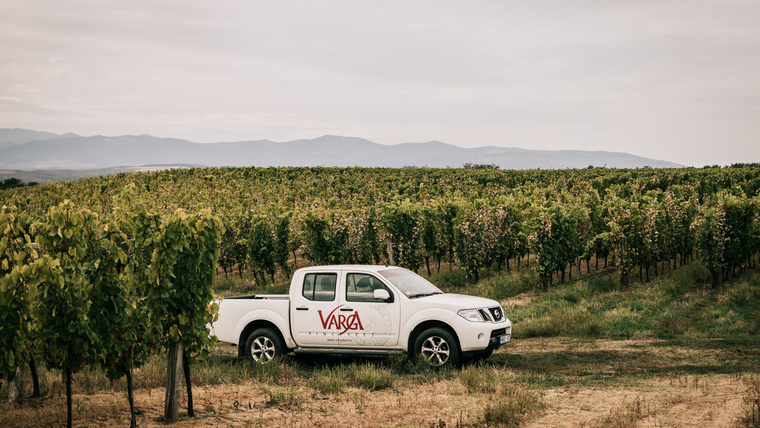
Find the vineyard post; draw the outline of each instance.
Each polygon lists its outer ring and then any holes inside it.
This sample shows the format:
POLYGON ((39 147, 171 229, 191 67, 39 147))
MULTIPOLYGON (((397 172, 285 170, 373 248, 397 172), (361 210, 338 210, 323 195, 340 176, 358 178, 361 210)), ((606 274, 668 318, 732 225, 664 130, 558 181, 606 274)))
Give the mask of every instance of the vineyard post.
POLYGON ((167 368, 167 374, 165 394, 165 403, 164 418, 165 422, 176 422, 179 418, 179 410, 183 365, 183 352, 184 348, 182 339, 170 343, 168 347, 167 368))
POLYGON ((189 356, 189 352, 183 352, 182 364, 185 380, 185 384, 187 389, 188 405, 188 416, 193 419, 195 415, 194 412, 191 378, 189 356))
POLYGON ((629 267, 627 263, 626 257, 627 249, 627 239, 625 235, 622 235, 619 241, 620 254, 621 266, 621 272, 620 285, 622 290, 627 290, 629 283, 629 267))
POLYGON ((22 375, 23 373, 21 367, 17 366, 15 369, 15 379, 8 381, 8 402, 10 403, 18 401, 21 399, 21 392, 23 389, 23 379, 22 375))
POLYGON ((386 236, 385 238, 387 249, 389 256, 389 264, 390 266, 394 266, 393 250, 391 240, 389 236, 386 236))

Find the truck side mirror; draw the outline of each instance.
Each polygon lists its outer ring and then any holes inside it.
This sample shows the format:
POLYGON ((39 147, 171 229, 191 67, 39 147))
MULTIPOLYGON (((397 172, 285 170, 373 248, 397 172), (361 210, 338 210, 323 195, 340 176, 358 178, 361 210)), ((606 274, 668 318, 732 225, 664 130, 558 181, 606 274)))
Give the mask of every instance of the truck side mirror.
POLYGON ((375 300, 379 300, 386 301, 390 299, 390 295, 388 291, 385 289, 375 289, 373 293, 373 296, 375 300))

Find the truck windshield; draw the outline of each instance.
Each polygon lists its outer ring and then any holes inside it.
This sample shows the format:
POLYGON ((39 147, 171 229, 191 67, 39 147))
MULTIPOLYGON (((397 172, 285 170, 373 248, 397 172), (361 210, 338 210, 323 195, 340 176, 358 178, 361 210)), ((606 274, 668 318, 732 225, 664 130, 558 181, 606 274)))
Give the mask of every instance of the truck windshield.
POLYGON ((422 297, 435 294, 442 294, 443 292, 431 283, 422 277, 410 271, 403 269, 386 269, 378 272, 394 285, 400 291, 410 298, 418 297, 422 297))

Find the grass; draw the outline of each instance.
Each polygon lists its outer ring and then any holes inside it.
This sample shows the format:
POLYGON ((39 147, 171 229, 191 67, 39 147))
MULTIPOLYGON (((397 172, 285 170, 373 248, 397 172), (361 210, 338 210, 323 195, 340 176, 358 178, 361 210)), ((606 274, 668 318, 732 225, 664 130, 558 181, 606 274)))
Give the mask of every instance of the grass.
MULTIPOLYGON (((602 341, 583 338, 536 338, 519 341, 496 353, 487 361, 458 369, 436 370, 394 357, 390 358, 368 357, 303 358, 290 355, 263 366, 235 358, 234 348, 221 347, 212 351, 209 360, 192 366, 197 412, 208 417, 263 413, 275 409, 296 418, 332 418, 336 415, 364 417, 391 409, 401 415, 399 421, 418 413, 426 418, 410 426, 428 425, 439 420, 450 426, 515 426, 545 414, 545 410, 554 404, 544 396, 548 390, 606 390, 618 388, 633 392, 671 388, 703 395, 709 393, 718 379, 733 378, 736 384, 747 383, 746 420, 752 421, 752 409, 757 412, 757 375, 760 371, 760 340, 679 338, 641 342, 602 341), (203 411, 210 404, 214 411, 203 411)), ((123 416, 126 405, 119 382, 111 386, 98 370, 77 373, 74 378, 76 420, 97 420, 123 416), (88 400, 87 396, 106 396, 111 404, 88 400)), ((42 369, 43 400, 28 400, 18 408, 0 404, 0 426, 18 426, 55 424, 65 412, 60 374, 42 369), (31 419, 35 424, 20 423, 31 419)), ((163 358, 155 356, 134 374, 138 386, 137 408, 149 407, 146 402, 163 403, 163 358)), ((624 426, 623 421, 638 417, 630 400, 584 423, 593 427, 624 426)), ((386 421, 378 425, 396 425, 386 421)))
POLYGON ((514 334, 515 339, 530 337, 582 337, 623 339, 668 338, 683 336, 698 338, 738 336, 753 336, 760 333, 760 275, 754 272, 726 285, 721 290, 709 290, 709 283, 694 282, 694 278, 702 278, 702 266, 693 264, 648 283, 632 285, 628 291, 618 291, 616 284, 610 278, 591 276, 572 282, 560 283, 547 293, 525 292, 501 301, 509 317, 516 326, 514 334))
POLYGON ((739 426, 749 428, 760 428, 760 378, 754 377, 745 380, 747 390, 744 396, 743 405, 743 412, 739 420, 739 426))
POLYGON ((646 403, 642 403, 641 398, 637 398, 631 402, 625 403, 623 407, 611 410, 609 414, 605 415, 594 420, 587 424, 583 424, 584 428, 632 428, 636 427, 639 421, 649 416, 649 414, 646 408, 646 403))
MULTIPOLYGON (((742 410, 734 422, 743 427, 758 427, 760 387, 760 274, 752 272, 724 285, 720 290, 710 290, 703 267, 693 263, 645 284, 634 283, 628 291, 621 293, 614 278, 601 272, 557 284, 548 292, 536 292, 537 277, 527 269, 506 274, 483 273, 480 283, 469 284, 461 270, 445 271, 430 276, 445 291, 485 296, 500 301, 514 325, 513 341, 484 362, 457 369, 434 370, 419 359, 410 361, 403 355, 379 357, 287 355, 262 367, 237 358, 237 347, 217 346, 206 361, 192 364, 192 381, 197 395, 196 410, 203 417, 250 415, 251 425, 328 425, 337 418, 346 418, 355 425, 412 426, 518 426, 526 421, 548 417, 554 398, 547 398, 551 391, 625 391, 631 393, 605 411, 588 406, 589 417, 576 425, 594 427, 629 426, 653 414, 642 405, 675 406, 678 402, 653 395, 657 391, 672 390, 701 399, 713 390, 732 388, 742 397, 742 410), (276 418, 286 414, 289 422, 276 418)), ((105 420, 123 418, 126 405, 124 379, 111 383, 100 370, 85 368, 74 376, 75 420, 90 420, 94 426, 105 420)), ((53 426, 65 417, 65 389, 59 372, 39 368, 43 399, 25 401, 19 405, 0 404, 0 426, 53 426)), ((142 406, 147 415, 160 413, 166 367, 162 356, 156 355, 134 373, 138 409, 142 406)), ((234 275, 237 281, 217 278, 215 285, 218 294, 281 293, 287 290, 287 279, 281 278, 273 285, 256 288, 251 281, 234 275)), ((31 395, 30 384, 26 382, 24 395, 31 395)))
POLYGON ((487 404, 483 412, 482 419, 486 426, 517 427, 534 413, 543 410, 546 406, 540 395, 536 392, 529 389, 518 387, 512 387, 502 397, 498 398, 495 404, 487 404))

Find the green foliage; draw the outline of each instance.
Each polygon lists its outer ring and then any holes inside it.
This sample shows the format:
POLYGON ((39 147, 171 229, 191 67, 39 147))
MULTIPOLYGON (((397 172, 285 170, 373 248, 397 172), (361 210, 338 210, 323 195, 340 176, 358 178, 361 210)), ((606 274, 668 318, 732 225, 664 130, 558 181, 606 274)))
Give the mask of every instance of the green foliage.
POLYGON ((87 210, 77 210, 70 201, 65 201, 57 206, 51 208, 43 222, 37 222, 33 226, 37 243, 44 253, 36 267, 41 270, 35 311, 40 327, 40 342, 44 359, 50 367, 76 372, 86 365, 95 362, 98 357, 99 340, 89 319, 90 300, 88 295, 93 286, 87 281, 87 272, 92 261, 91 243, 98 227, 96 215, 87 210))
POLYGON ((117 215, 99 226, 91 243, 94 262, 90 264, 87 273, 87 280, 93 288, 89 294, 91 303, 89 315, 93 328, 100 340, 100 362, 110 379, 117 379, 129 375, 133 369, 141 366, 155 349, 155 345, 146 337, 147 329, 147 316, 144 305, 137 304, 141 299, 141 280, 145 279, 144 271, 149 268, 146 262, 145 236, 137 233, 150 233, 149 229, 138 226, 142 221, 149 220, 146 212, 141 209, 139 201, 135 201, 134 195, 127 188, 117 202, 117 215))
POLYGON ((307 242, 309 255, 316 265, 329 264, 334 259, 333 252, 333 240, 329 220, 323 215, 309 210, 306 216, 305 221, 304 234, 307 242))
POLYGON ((276 238, 274 244, 273 259, 287 275, 289 277, 292 272, 292 268, 287 264, 292 245, 292 241, 290 233, 290 224, 292 213, 287 213, 278 217, 275 232, 275 236, 276 238))
POLYGON ((17 178, 10 178, 0 181, 0 190, 10 189, 27 186, 33 186, 39 184, 39 183, 33 181, 26 184, 21 180, 17 178))
POLYGON ((472 283, 489 270, 501 271, 530 253, 538 256, 537 273, 545 288, 577 269, 581 260, 602 259, 617 271, 624 287, 636 269, 647 281, 661 273, 656 264, 684 264, 691 260, 699 240, 716 283, 753 264, 752 252, 756 259, 759 239, 757 209, 760 186, 760 167, 742 164, 734 168, 628 169, 537 170, 519 171, 488 168, 410 169, 368 168, 199 168, 97 177, 1 191, 0 203, 17 206, 29 215, 40 217, 67 198, 107 219, 116 211, 113 198, 129 183, 148 210, 164 217, 180 208, 193 212, 211 206, 227 227, 221 237, 219 264, 227 274, 235 267, 242 278, 243 271, 252 267, 261 283, 278 270, 286 278, 302 257, 313 264, 389 262, 387 237, 395 263, 418 271, 424 266, 430 275, 444 264, 464 270, 472 283), (721 230, 710 226, 711 216, 721 230), (624 236, 627 248, 620 247, 624 236))
POLYGON ((36 297, 36 285, 41 278, 42 270, 38 265, 33 265, 38 256, 28 231, 29 219, 19 215, 14 207, 3 207, 0 211, 0 379, 7 378, 12 381, 15 376, 15 367, 23 365, 24 358, 33 330, 32 300, 36 297))
POLYGON ((481 164, 465 163, 462 167, 462 168, 467 169, 474 169, 493 170, 498 170, 499 166, 495 164, 481 164))
POLYGON ((760 206, 758 200, 733 195, 727 192, 721 192, 716 197, 715 205, 703 207, 697 220, 694 224, 697 230, 700 258, 710 272, 713 286, 718 286, 723 281, 727 279, 734 270, 753 257, 760 245, 760 223, 758 217, 760 206))
POLYGON ((586 239, 589 228, 587 211, 584 207, 577 205, 565 205, 553 202, 549 202, 546 206, 533 206, 536 213, 529 224, 532 232, 530 236, 531 247, 538 260, 536 269, 539 274, 545 290, 551 285, 551 275, 558 270, 564 270, 566 265, 571 264, 583 254, 586 239))
POLYGON ((263 275, 265 273, 273 276, 275 271, 275 242, 272 230, 265 216, 255 216, 250 219, 250 234, 248 239, 250 264, 254 271, 263 275))
POLYGON ((208 303, 213 301, 214 297, 211 285, 214 279, 219 248, 220 235, 224 230, 219 219, 213 216, 209 210, 203 210, 195 214, 189 214, 180 209, 167 218, 163 218, 153 241, 154 249, 151 261, 151 271, 148 279, 145 303, 151 328, 148 333, 163 343, 175 342, 182 338, 186 350, 203 359, 208 353, 208 348, 216 341, 215 337, 209 338, 206 324, 215 321, 218 305, 208 303))
POLYGON ((421 214, 419 205, 414 204, 407 200, 397 203, 393 203, 384 207, 383 214, 381 220, 382 227, 387 236, 390 240, 395 264, 416 271, 422 266, 421 254, 422 248, 422 243, 420 237, 420 230, 419 226, 421 214))

